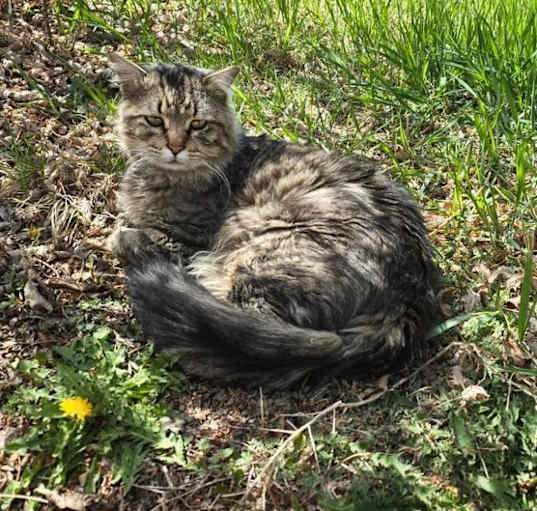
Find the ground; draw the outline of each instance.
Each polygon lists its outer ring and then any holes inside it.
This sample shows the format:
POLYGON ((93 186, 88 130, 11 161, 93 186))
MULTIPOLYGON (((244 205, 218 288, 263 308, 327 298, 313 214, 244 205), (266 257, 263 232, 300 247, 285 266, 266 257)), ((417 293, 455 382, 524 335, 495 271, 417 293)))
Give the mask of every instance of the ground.
POLYGON ((213 0, 104 2, 44 0, 0 2, 0 509, 270 509, 274 510, 537 509, 537 343, 535 250, 537 215, 535 156, 537 5, 506 0, 493 8, 486 2, 378 1, 360 2, 237 1, 228 5, 213 0), (428 353, 422 362, 374 381, 339 380, 277 393, 222 387, 184 377, 173 359, 157 356, 143 338, 130 308, 121 264, 107 252, 105 242, 116 221, 115 192, 125 164, 112 129, 119 95, 105 56, 113 51, 139 62, 178 61, 215 68, 238 63, 242 69, 235 88, 235 108, 246 130, 340 151, 364 153, 410 189, 422 209, 443 276, 442 304, 447 318, 431 334, 428 353), (76 398, 73 415, 65 415, 66 399, 76 398))

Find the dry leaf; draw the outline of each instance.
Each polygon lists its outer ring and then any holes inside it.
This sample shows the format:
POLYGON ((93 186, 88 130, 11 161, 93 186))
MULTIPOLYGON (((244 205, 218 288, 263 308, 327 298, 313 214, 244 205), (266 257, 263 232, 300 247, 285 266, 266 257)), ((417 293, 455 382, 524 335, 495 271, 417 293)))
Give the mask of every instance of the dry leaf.
POLYGON ((473 312, 482 308, 481 295, 478 293, 470 289, 462 298, 461 301, 463 305, 465 313, 473 312))
POLYGON ((35 491, 43 495, 52 503, 60 509, 68 509, 74 511, 85 511, 88 504, 88 497, 81 493, 70 490, 66 490, 61 494, 54 490, 50 490, 41 485, 35 491))
POLYGON ((411 157, 411 154, 408 149, 404 148, 399 148, 395 151, 394 155, 396 160, 400 162, 407 160, 411 157))
POLYGON ((471 385, 464 389, 461 394, 461 399, 464 404, 469 404, 476 401, 483 401, 489 399, 489 395, 482 386, 476 385, 471 385))
POLYGON ((537 336, 537 318, 533 317, 531 317, 528 322, 526 332, 529 336, 537 336))
POLYGON ((505 302, 505 306, 514 309, 518 309, 520 305, 521 301, 521 297, 520 296, 516 296, 509 299, 505 302))
POLYGON ((377 380, 376 384, 380 389, 385 390, 388 388, 389 379, 389 375, 387 374, 382 376, 377 380))
POLYGON ((171 431, 177 434, 183 430, 185 421, 183 419, 179 418, 172 419, 172 418, 165 416, 160 419, 161 425, 164 431, 171 431))
POLYGON ((445 317, 450 317, 452 314, 452 310, 450 304, 452 300, 452 294, 453 288, 445 288, 440 291, 437 295, 437 299, 442 313, 445 317))
POLYGON ((520 289, 523 281, 523 275, 520 273, 519 273, 511 275, 505 282, 503 286, 507 289, 514 292, 519 292, 520 289))
POLYGON ((6 445, 12 440, 16 433, 16 429, 8 426, 5 426, 0 432, 0 453, 3 453, 3 449, 4 450, 6 445))
POLYGON ((451 387, 460 388, 465 388, 470 384, 470 380, 463 375, 462 368, 459 364, 452 366, 450 373, 449 379, 449 383, 451 387))
POLYGON ((504 350, 505 356, 509 362, 516 366, 521 367, 525 367, 531 359, 520 347, 517 342, 512 339, 507 339, 504 343, 504 350))
POLYGON ((25 303, 26 301, 32 309, 43 309, 50 313, 53 309, 52 305, 43 297, 39 291, 37 283, 31 280, 28 280, 24 288, 25 303))
POLYGON ((86 471, 78 476, 78 481, 80 486, 83 487, 84 487, 87 481, 89 475, 89 471, 86 471))
POLYGON ((491 282, 491 272, 487 266, 482 262, 477 263, 472 269, 473 272, 478 273, 478 274, 482 280, 488 284, 491 282))

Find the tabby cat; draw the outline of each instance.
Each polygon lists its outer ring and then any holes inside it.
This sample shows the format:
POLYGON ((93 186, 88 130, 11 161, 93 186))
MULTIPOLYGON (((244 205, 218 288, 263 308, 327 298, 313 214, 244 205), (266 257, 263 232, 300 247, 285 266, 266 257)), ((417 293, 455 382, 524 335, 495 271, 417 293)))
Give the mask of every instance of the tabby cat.
POLYGON ((239 69, 233 66, 216 72, 182 65, 159 64, 145 69, 114 55, 109 58, 120 81, 123 99, 118 122, 121 144, 129 159, 118 197, 124 227, 115 232, 114 250, 125 262, 130 295, 137 318, 147 336, 158 346, 178 350, 184 371, 209 379, 284 389, 307 376, 315 378, 330 375, 378 375, 395 368, 421 351, 424 337, 439 315, 435 292, 437 276, 421 214, 407 192, 381 172, 376 162, 243 133, 232 112, 230 86, 239 69), (184 261, 176 262, 149 240, 150 232, 160 232, 182 247, 184 261))

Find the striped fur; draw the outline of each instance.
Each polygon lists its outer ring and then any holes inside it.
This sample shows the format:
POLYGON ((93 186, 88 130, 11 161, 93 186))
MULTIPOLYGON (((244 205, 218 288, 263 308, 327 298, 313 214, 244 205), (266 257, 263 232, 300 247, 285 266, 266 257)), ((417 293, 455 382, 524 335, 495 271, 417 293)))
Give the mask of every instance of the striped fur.
POLYGON ((124 97, 119 124, 123 145, 131 159, 120 189, 120 204, 126 224, 138 231, 119 235, 116 250, 126 264, 131 299, 140 324, 158 346, 179 351, 185 371, 207 378, 275 388, 289 387, 308 375, 319 377, 335 374, 365 376, 390 371, 419 353, 425 335, 440 313, 435 297, 437 274, 421 215, 407 192, 378 170, 376 162, 352 156, 345 156, 259 137, 247 137, 239 131, 231 109, 229 86, 236 70, 217 73, 180 66, 162 65, 144 70, 117 58, 112 61, 121 79, 124 97), (146 239, 143 229, 158 229, 186 247, 188 258, 178 266, 146 239), (215 123, 211 144, 200 144, 193 129, 187 129, 192 119, 215 123), (190 138, 172 163, 164 150, 172 135, 183 130, 190 138), (146 117, 159 116, 167 123, 158 132, 147 124, 146 117))

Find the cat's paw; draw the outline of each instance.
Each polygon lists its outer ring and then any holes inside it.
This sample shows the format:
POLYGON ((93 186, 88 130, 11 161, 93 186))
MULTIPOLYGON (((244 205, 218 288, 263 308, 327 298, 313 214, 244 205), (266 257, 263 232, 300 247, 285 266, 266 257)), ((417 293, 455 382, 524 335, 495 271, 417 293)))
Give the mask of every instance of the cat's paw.
POLYGON ((116 228, 112 234, 106 239, 106 247, 112 254, 125 263, 133 263, 141 258, 147 253, 155 249, 154 244, 143 230, 130 228, 121 226, 116 228))

